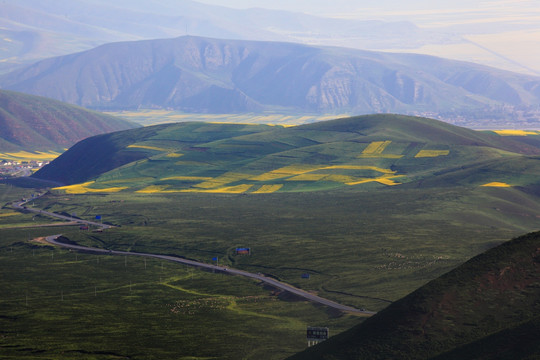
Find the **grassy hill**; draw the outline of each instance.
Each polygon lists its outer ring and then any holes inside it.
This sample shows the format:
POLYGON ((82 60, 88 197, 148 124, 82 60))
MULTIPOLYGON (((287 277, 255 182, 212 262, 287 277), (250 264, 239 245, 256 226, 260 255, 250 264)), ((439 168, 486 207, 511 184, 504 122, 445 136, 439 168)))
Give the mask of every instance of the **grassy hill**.
POLYGON ((201 192, 226 193, 259 193, 325 190, 338 188, 353 189, 378 188, 392 186, 451 186, 458 184, 469 186, 531 186, 537 183, 535 175, 540 171, 540 167, 534 159, 540 152, 536 146, 495 134, 468 130, 430 119, 392 115, 372 115, 330 121, 294 127, 200 123, 186 123, 159 125, 91 138, 79 143, 52 163, 33 176, 40 179, 57 181, 71 186, 61 189, 69 193, 131 191, 146 193, 201 192))
POLYGON ((386 359, 390 358, 411 359, 443 359, 536 358, 540 353, 538 345, 540 310, 540 233, 533 233, 510 241, 472 259, 459 267, 422 287, 361 324, 289 359, 386 359))
POLYGON ((14 152, 21 150, 55 150, 60 151, 85 138, 103 133, 133 128, 138 126, 131 122, 60 102, 56 100, 4 90, 0 90, 0 151, 14 152))

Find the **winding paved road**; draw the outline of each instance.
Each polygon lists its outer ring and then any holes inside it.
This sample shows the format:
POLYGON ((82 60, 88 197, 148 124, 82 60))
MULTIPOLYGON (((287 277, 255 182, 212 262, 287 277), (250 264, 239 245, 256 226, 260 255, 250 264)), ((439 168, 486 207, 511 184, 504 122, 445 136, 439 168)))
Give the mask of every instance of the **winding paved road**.
POLYGON ((75 218, 43 210, 26 207, 25 205, 30 202, 40 197, 35 197, 35 198, 28 200, 13 202, 12 205, 15 209, 21 211, 25 211, 37 214, 70 221, 76 223, 96 226, 105 229, 113 227, 113 226, 108 225, 96 222, 89 221, 75 218))
MULTIPOLYGON (((204 263, 182 258, 166 255, 109 250, 82 246, 78 245, 59 242, 58 239, 61 235, 59 234, 46 237, 46 241, 54 245, 90 253, 114 255, 137 256, 155 258, 184 264, 196 267, 204 268, 225 273, 247 277, 261 281, 272 286, 302 297, 310 301, 321 304, 346 312, 370 315, 376 314, 374 312, 357 309, 349 306, 343 305, 327 299, 318 296, 290 285, 262 275, 236 269, 204 263)), ((11 204, 17 209, 21 211, 27 211, 39 214, 72 221, 77 223, 97 226, 106 229, 112 226, 95 222, 72 218, 67 216, 41 210, 29 208, 25 208, 26 201, 21 201, 11 204)))
POLYGON ((361 310, 348 306, 337 303, 310 293, 274 279, 261 275, 240 270, 191 260, 172 256, 147 253, 130 252, 87 247, 78 245, 59 242, 58 239, 61 235, 53 235, 46 237, 46 241, 51 244, 75 250, 100 254, 114 255, 137 256, 155 258, 180 263, 196 267, 204 268, 225 273, 247 277, 255 279, 304 298, 310 301, 322 304, 342 311, 370 315, 375 313, 369 311, 361 310))

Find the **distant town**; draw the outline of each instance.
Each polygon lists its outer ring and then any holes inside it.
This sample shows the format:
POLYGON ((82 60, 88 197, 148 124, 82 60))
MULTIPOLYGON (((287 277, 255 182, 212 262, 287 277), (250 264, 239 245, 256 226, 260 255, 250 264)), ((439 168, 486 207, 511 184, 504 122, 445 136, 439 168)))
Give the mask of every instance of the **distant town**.
POLYGON ((0 179, 3 179, 13 177, 29 176, 36 171, 45 165, 49 164, 49 161, 40 161, 32 160, 26 161, 4 160, 0 160, 0 179))

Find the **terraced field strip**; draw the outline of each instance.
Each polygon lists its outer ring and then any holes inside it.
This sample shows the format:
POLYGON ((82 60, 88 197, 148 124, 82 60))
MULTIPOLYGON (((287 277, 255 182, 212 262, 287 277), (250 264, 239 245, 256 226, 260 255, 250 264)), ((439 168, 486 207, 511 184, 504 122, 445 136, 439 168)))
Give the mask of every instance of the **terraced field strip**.
POLYGON ((126 178, 110 180, 101 181, 98 183, 103 184, 115 184, 122 183, 120 184, 131 183, 139 183, 147 181, 150 181, 154 179, 153 177, 139 177, 137 178, 126 178))
POLYGON ((140 193, 147 194, 158 193, 162 193, 170 186, 166 185, 151 185, 135 192, 140 193))
POLYGON ((521 136, 536 135, 540 135, 540 131, 528 130, 513 130, 507 129, 509 130, 495 130, 494 132, 502 136, 521 136))
POLYGON ((59 187, 54 188, 51 190, 57 190, 65 192, 67 194, 73 194, 96 193, 109 193, 118 192, 129 188, 127 187, 120 187, 98 188, 90 188, 89 186, 95 183, 95 181, 89 181, 89 182, 59 187))
POLYGON ((503 182, 491 182, 486 184, 480 185, 483 187, 511 187, 513 186, 503 182))
POLYGON ((361 158, 383 158, 398 159, 404 156, 400 154, 383 154, 384 150, 390 145, 392 141, 388 140, 386 141, 375 141, 370 143, 363 151, 358 157, 361 158))
POLYGON ((381 184, 389 186, 400 185, 400 183, 396 182, 390 177, 380 177, 376 178, 366 178, 361 180, 345 183, 348 185, 357 185, 372 182, 377 182, 381 184))
POLYGON ((246 179, 250 177, 250 175, 246 174, 230 172, 221 175, 217 177, 210 180, 205 181, 194 186, 203 189, 214 189, 220 187, 222 187, 227 184, 238 181, 246 179))
POLYGON ((130 144, 132 145, 128 145, 127 148, 137 148, 151 150, 159 151, 164 152, 172 151, 173 150, 158 147, 146 145, 130 144))
POLYGON ((0 159, 8 161, 51 161, 61 155, 60 153, 52 151, 45 152, 39 151, 34 152, 22 151, 17 152, 10 152, 0 153, 0 159))
POLYGON ((371 170, 386 174, 393 174, 396 172, 389 169, 385 169, 373 166, 352 165, 348 165, 292 165, 284 167, 256 176, 250 177, 249 180, 260 181, 269 181, 289 177, 294 181, 316 181, 333 174, 308 174, 316 171, 325 170, 343 169, 344 170, 371 170))
POLYGON ((390 169, 385 169, 378 167, 374 166, 354 165, 331 165, 333 166, 328 166, 321 168, 322 170, 329 169, 335 169, 356 170, 371 170, 382 173, 389 174, 395 174, 396 171, 394 171, 390 169))
POLYGON ((163 181, 169 180, 188 181, 209 181, 213 179, 212 177, 192 176, 173 176, 164 178, 160 179, 163 181))
POLYGON ((172 152, 174 153, 169 153, 165 156, 172 158, 177 158, 182 156, 185 154, 176 153, 172 152))
POLYGON ((444 156, 449 155, 450 151, 448 150, 420 150, 415 156, 415 158, 422 158, 433 157, 444 156))
POLYGON ((270 185, 263 185, 258 189, 252 192, 253 193, 257 194, 258 193, 271 193, 275 192, 279 190, 283 187, 283 184, 274 184, 270 185))
POLYGON ((375 141, 371 143, 370 143, 362 153, 363 154, 382 154, 382 153, 391 142, 392 141, 375 141))
POLYGON ((318 170, 322 167, 315 165, 290 165, 259 175, 248 178, 251 180, 258 181, 269 181, 306 173, 318 170))
POLYGON ((255 185, 249 184, 243 184, 239 185, 226 187, 222 187, 206 189, 190 189, 178 190, 178 192, 189 192, 212 193, 225 193, 238 194, 247 192, 255 185))

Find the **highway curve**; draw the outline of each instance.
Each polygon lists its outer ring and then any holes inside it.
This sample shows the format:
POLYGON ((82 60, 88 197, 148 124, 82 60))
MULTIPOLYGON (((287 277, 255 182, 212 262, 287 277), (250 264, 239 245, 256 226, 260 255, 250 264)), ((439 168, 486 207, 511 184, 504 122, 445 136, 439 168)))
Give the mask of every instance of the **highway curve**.
MULTIPOLYGON (((47 236, 46 241, 54 245, 90 253, 116 255, 121 255, 138 256, 162 259, 197 267, 209 269, 235 275, 247 277, 258 280, 272 286, 283 290, 304 298, 310 301, 331 307, 346 312, 368 315, 373 315, 374 312, 358 309, 331 301, 277 280, 262 275, 236 269, 204 263, 173 256, 145 253, 130 252, 95 248, 59 242, 58 239, 61 235, 47 236)), ((75 219, 62 215, 37 209, 25 208, 26 201, 19 201, 12 204, 15 209, 22 211, 27 211, 39 214, 72 221, 77 223, 97 226, 103 228, 109 228, 112 226, 80 219, 75 219)))

